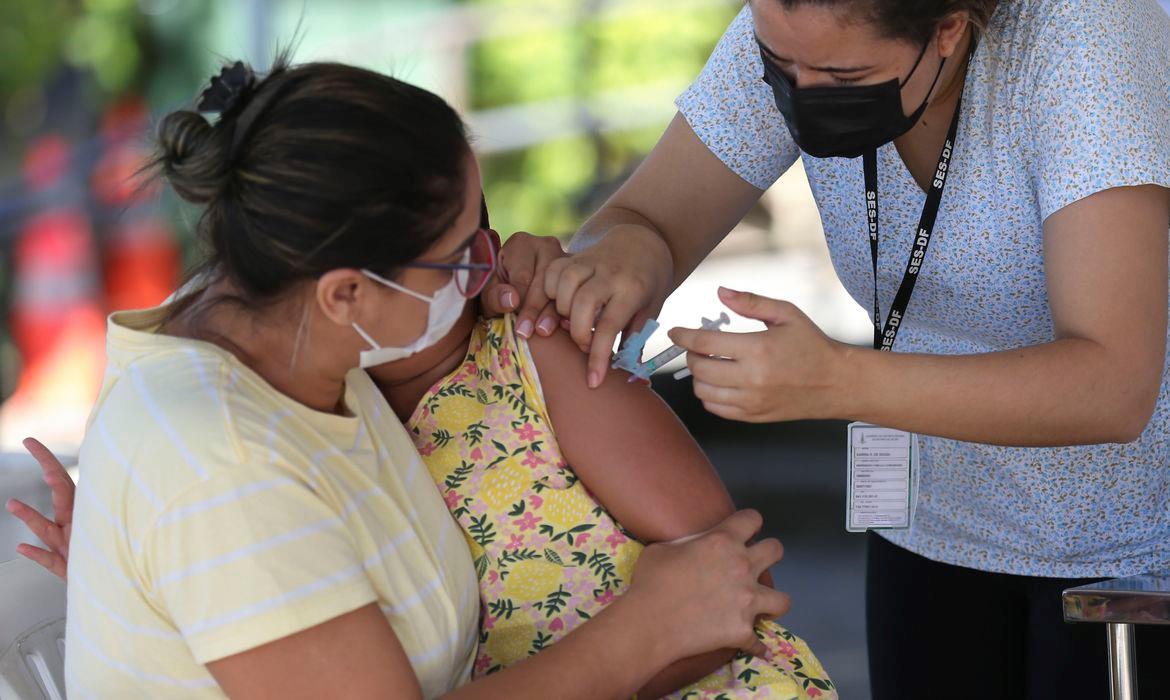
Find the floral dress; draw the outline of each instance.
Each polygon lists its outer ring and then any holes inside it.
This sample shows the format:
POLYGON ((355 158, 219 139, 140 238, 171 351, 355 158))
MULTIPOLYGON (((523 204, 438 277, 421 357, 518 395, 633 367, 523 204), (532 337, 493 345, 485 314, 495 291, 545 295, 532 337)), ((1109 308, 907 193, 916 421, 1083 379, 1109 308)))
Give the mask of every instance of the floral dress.
MULTIPOLYGON (((552 431, 537 374, 525 343, 514 334, 511 317, 481 321, 474 329, 464 365, 429 389, 407 425, 431 475, 466 536, 474 560, 482 597, 480 642, 473 677, 489 674, 541 651, 596 614, 625 590, 643 546, 619 524, 583 485, 562 456, 552 431)), ((733 698, 836 698, 836 690, 823 668, 804 642, 773 622, 764 622, 755 631, 771 652, 772 662, 742 654, 715 673, 668 697, 686 700, 733 698)))

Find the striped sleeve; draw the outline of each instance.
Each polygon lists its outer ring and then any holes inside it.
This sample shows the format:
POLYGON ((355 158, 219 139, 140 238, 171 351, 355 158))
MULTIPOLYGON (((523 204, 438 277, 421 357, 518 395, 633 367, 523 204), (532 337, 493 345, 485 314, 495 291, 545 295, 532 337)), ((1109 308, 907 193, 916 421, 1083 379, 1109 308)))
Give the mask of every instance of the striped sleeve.
POLYGON ((203 664, 254 648, 311 627, 378 600, 364 572, 363 563, 338 514, 326 505, 307 485, 278 470, 250 468, 236 472, 219 472, 189 487, 168 503, 144 538, 141 564, 156 604, 166 611, 198 662, 203 664))

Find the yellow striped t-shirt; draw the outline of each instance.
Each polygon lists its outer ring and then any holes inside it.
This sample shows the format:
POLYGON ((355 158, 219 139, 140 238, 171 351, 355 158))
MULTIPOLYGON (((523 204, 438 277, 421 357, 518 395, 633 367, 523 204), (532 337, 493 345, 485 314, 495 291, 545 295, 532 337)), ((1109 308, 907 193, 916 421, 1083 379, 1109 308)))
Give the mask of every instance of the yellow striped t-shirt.
POLYGON ((107 373, 83 443, 69 570, 66 667, 68 693, 74 698, 223 698, 204 664, 301 631, 372 602, 380 604, 410 658, 427 697, 435 697, 466 681, 474 658, 478 617, 478 588, 466 545, 404 430, 367 375, 356 370, 347 377, 346 404, 352 417, 321 413, 287 398, 224 350, 210 344, 155 333, 162 310, 114 314, 109 321, 107 373))

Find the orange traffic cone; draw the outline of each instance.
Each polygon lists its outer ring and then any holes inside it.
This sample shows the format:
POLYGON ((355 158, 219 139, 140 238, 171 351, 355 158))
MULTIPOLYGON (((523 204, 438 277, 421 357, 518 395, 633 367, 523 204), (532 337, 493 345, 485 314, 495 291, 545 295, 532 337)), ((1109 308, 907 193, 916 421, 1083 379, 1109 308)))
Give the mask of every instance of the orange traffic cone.
POLYGON ((140 99, 130 98, 114 104, 103 119, 102 134, 107 146, 95 169, 91 182, 97 201, 110 209, 112 224, 106 232, 103 260, 106 300, 109 309, 149 308, 158 304, 174 291, 180 276, 180 251, 174 235, 153 204, 158 188, 142 179, 140 172, 149 155, 142 138, 148 123, 145 105, 140 99))
POLYGON ((70 164, 68 143, 58 136, 46 136, 35 144, 26 158, 25 173, 28 190, 50 194, 53 204, 30 217, 19 234, 14 253, 14 297, 11 312, 12 336, 22 359, 22 372, 15 392, 0 408, 0 449, 16 450, 22 438, 31 435, 62 451, 75 450, 83 436, 86 418, 98 392, 104 367, 105 320, 98 294, 93 237, 88 220, 78 202, 70 200, 66 188, 70 164))

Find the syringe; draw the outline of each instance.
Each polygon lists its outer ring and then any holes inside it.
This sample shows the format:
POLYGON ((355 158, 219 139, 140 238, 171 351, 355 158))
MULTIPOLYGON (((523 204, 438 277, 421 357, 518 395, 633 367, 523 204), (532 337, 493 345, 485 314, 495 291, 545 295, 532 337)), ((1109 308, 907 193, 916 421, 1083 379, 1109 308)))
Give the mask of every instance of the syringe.
MULTIPOLYGON (((674 345, 642 364, 647 376, 658 370, 672 360, 686 353, 686 349, 677 345, 674 345)), ((718 319, 713 320, 705 318, 702 319, 701 330, 718 330, 723 326, 730 323, 730 319, 727 313, 723 312, 718 319)), ((689 369, 685 368, 674 374, 674 379, 681 379, 690 375, 689 369)))

